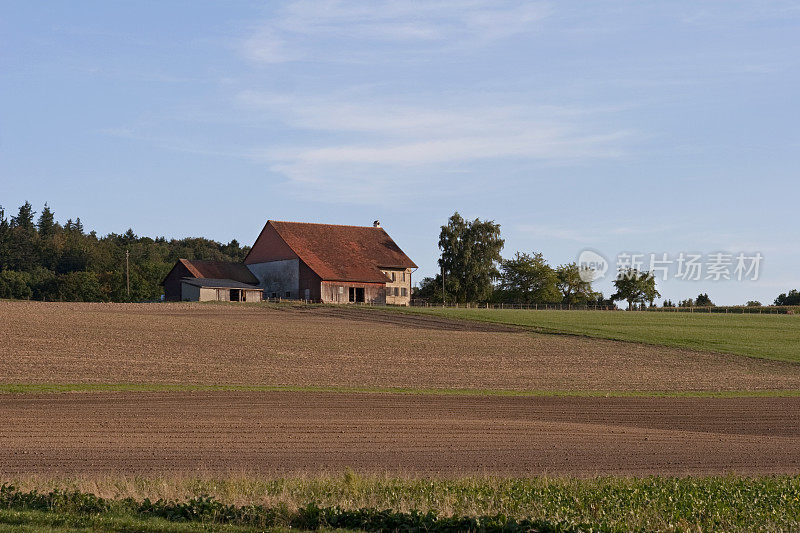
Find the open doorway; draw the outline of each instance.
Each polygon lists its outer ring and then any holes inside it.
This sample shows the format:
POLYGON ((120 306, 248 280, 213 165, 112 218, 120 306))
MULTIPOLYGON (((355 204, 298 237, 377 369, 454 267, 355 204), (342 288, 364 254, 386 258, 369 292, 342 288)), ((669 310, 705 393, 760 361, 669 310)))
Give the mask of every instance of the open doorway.
POLYGON ((349 287, 349 302, 354 303, 361 303, 365 302, 365 289, 358 287, 349 287))
POLYGON ((231 289, 230 292, 230 301, 235 302, 243 301, 241 297, 241 293, 242 293, 241 289, 231 289))

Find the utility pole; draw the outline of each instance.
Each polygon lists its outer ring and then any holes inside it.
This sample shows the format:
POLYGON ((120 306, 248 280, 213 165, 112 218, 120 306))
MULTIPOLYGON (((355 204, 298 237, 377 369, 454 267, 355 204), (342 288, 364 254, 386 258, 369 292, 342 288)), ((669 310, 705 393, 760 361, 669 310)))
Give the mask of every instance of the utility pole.
POLYGON ((126 250, 126 278, 127 294, 127 298, 129 302, 130 300, 130 287, 129 266, 129 250, 126 250))
POLYGON ((443 308, 446 304, 445 285, 445 271, 443 266, 441 268, 442 274, 442 278, 443 304, 443 308))

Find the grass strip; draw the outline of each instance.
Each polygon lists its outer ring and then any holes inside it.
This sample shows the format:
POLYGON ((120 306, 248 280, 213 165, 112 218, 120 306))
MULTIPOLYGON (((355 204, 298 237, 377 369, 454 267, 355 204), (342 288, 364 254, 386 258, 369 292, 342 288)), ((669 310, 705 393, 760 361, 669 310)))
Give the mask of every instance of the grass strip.
POLYGON ((783 390, 693 390, 686 391, 600 390, 518 390, 496 389, 459 389, 372 387, 342 387, 234 385, 176 384, 142 383, 76 383, 72 384, 52 383, 14 383, 0 385, 0 394, 49 394, 91 392, 263 392, 298 392, 354 394, 396 394, 419 395, 460 396, 529 397, 623 397, 704 398, 731 398, 752 397, 756 398, 789 397, 800 397, 800 390, 789 389, 783 390))
POLYGON ((0 533, 83 533, 108 532, 165 533, 196 533, 213 531, 223 533, 253 533, 266 530, 270 533, 290 533, 291 529, 283 527, 278 527, 266 529, 225 524, 211 524, 200 522, 175 522, 160 518, 143 518, 123 512, 113 511, 92 515, 76 514, 54 511, 20 511, 0 509, 0 533))

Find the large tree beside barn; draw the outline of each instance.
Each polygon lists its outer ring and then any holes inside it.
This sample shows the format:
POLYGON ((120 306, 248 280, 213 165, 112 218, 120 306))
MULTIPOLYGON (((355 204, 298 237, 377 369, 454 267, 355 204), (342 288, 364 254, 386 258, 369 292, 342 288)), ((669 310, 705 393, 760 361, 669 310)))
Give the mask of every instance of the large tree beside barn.
POLYGON ((447 224, 442 226, 439 239, 439 247, 442 255, 438 263, 445 276, 445 290, 447 298, 459 303, 485 301, 492 295, 493 283, 499 276, 499 266, 502 260, 501 253, 504 243, 500 231, 500 225, 493 221, 476 219, 470 221, 463 219, 457 211, 448 220, 447 224))

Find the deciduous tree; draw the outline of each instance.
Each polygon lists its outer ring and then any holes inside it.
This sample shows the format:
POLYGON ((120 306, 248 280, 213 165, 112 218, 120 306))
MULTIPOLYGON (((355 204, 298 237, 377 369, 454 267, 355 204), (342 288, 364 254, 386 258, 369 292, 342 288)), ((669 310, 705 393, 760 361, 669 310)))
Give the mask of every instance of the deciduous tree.
POLYGON ((517 252, 513 259, 506 259, 501 262, 501 270, 499 288, 499 296, 502 301, 527 304, 540 303, 553 303, 561 301, 561 294, 558 289, 556 272, 548 265, 541 253, 530 254, 517 252))
POLYGON ((563 303, 567 304, 586 303, 592 299, 593 292, 591 285, 591 281, 585 281, 581 276, 581 270, 575 262, 558 266, 556 270, 557 278, 557 286, 561 293, 563 303))
POLYGON ((694 305, 698 307, 710 307, 714 306, 714 305, 707 293, 700 293, 694 301, 694 305))
POLYGON ((438 265, 444 270, 447 297, 459 302, 475 302, 487 300, 492 291, 492 282, 499 276, 498 265, 502 259, 500 255, 504 242, 500 235, 500 225, 493 221, 476 219, 472 221, 466 221, 456 212, 449 219, 447 225, 441 227, 439 247, 442 252, 438 265))
POLYGON ((627 301, 629 309, 634 309, 634 304, 643 304, 649 302, 651 306, 655 299, 660 297, 660 293, 656 290, 655 278, 651 272, 641 272, 636 269, 630 269, 630 268, 619 272, 614 284, 616 291, 611 297, 612 301, 623 300, 627 301))
POLYGON ((783 306, 800 305, 800 292, 794 288, 787 293, 781 293, 775 300, 773 304, 783 306))

